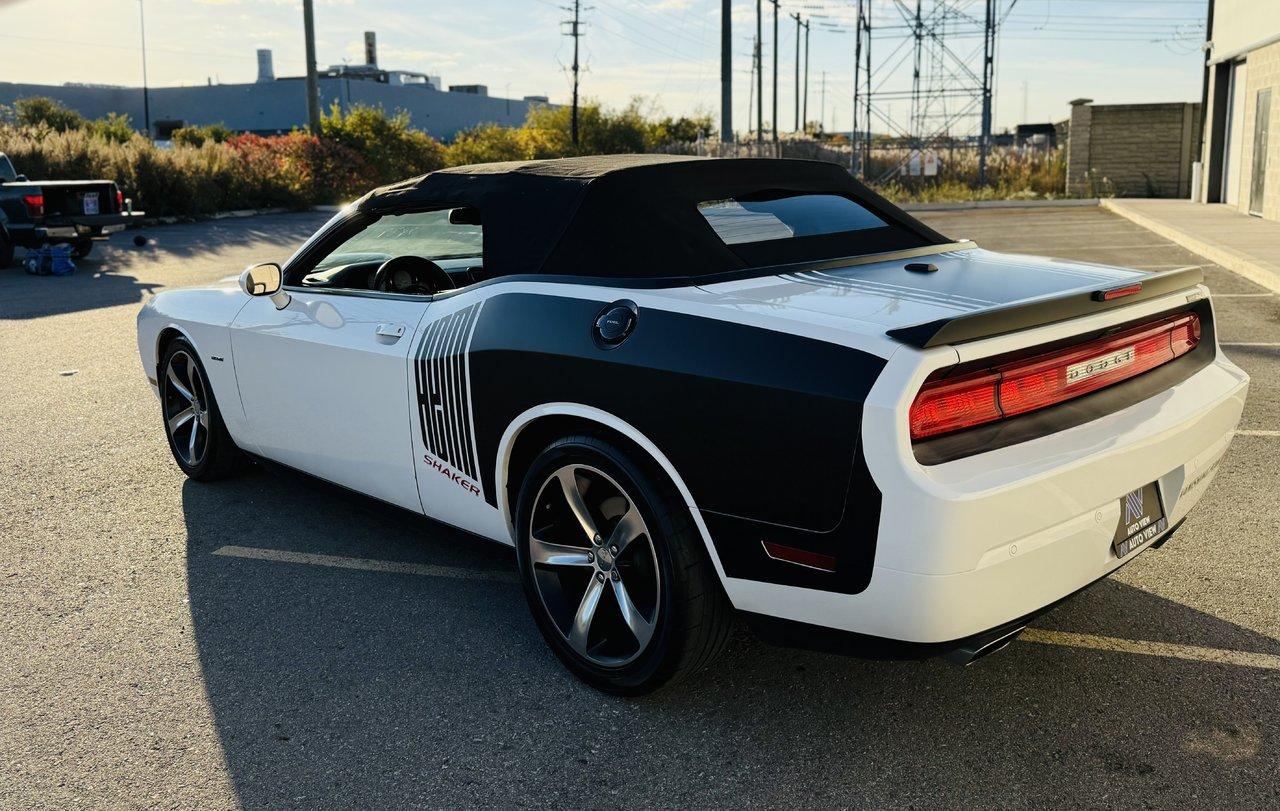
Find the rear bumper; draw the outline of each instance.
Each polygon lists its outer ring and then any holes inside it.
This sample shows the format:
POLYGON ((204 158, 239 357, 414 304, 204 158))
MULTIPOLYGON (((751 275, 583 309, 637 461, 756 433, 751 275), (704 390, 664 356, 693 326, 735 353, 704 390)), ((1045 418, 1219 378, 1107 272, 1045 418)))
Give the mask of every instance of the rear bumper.
MULTIPOLYGON (((906 350, 893 357, 868 400, 862 435, 870 473, 883 495, 874 568, 867 589, 851 596, 728 578, 725 588, 739 610, 883 639, 930 645, 954 642, 1001 627, 1046 608, 1115 570, 1140 552, 1118 559, 1111 546, 1124 494, 1157 481, 1169 527, 1181 521, 1205 492, 1240 420, 1249 377, 1218 352, 1207 366, 1166 391, 1102 418, 1036 439, 926 468, 913 456, 904 418, 915 390, 932 369, 954 362, 955 350, 946 347, 924 351, 906 350)), ((1050 334, 1031 337, 1036 344, 1054 338, 1050 334)))
POLYGON ((7 228, 9 234, 15 244, 27 247, 33 247, 47 242, 72 241, 79 239, 104 237, 123 230, 131 223, 140 222, 145 212, 124 212, 117 214, 91 215, 60 217, 53 221, 40 224, 10 224, 7 228))
MULTIPOLYGON (((944 642, 922 643, 878 637, 747 612, 742 613, 753 632, 765 642, 784 647, 804 649, 870 659, 889 660, 921 660, 934 657, 944 657, 957 664, 968 665, 1002 648, 1015 639, 1033 621, 1109 576, 1109 572, 1081 588, 1032 612, 963 638, 944 642)), ((1181 522, 1168 529, 1150 544, 1152 549, 1161 546, 1175 534, 1180 526, 1181 522)), ((1137 557, 1132 553, 1121 563, 1120 568, 1137 557)))

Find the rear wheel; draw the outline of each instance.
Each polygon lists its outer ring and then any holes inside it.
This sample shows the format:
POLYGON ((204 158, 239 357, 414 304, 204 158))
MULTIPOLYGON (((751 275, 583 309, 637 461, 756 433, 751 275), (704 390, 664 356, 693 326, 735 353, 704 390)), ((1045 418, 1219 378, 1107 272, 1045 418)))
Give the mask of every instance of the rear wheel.
POLYGON ((646 693, 705 666, 723 648, 731 621, 730 608, 684 501, 663 478, 654 476, 614 446, 595 437, 581 436, 558 440, 538 455, 525 478, 519 498, 517 551, 526 597, 544 638, 568 669, 597 689, 631 696, 646 693))
POLYGON ((76 240, 72 245, 72 254, 74 258, 81 259, 87 257, 92 250, 94 243, 92 239, 85 238, 76 240))
POLYGON ((186 475, 196 480, 213 480, 236 471, 243 456, 227 432, 207 377, 196 352, 189 342, 181 338, 173 341, 166 350, 161 366, 160 389, 166 435, 175 460, 186 475))

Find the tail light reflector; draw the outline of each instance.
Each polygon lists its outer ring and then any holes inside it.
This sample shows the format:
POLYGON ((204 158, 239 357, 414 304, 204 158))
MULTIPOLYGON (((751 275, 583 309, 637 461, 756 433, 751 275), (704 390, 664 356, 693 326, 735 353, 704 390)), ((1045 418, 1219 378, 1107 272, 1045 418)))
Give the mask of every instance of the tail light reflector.
POLYGON ((115 190, 116 208, 117 212, 124 212, 124 199, 122 191, 118 188, 115 190))
POLYGON ((1200 341, 1200 319, 1195 313, 1187 313, 1130 329, 1092 341, 1005 364, 953 379, 943 377, 925 382, 910 410, 910 430, 913 441, 941 435, 1049 407, 1127 380, 1189 353, 1200 341))
POLYGON ((44 212, 44 198, 42 193, 36 194, 23 195, 22 199, 28 211, 28 215, 33 216, 43 216, 44 212))

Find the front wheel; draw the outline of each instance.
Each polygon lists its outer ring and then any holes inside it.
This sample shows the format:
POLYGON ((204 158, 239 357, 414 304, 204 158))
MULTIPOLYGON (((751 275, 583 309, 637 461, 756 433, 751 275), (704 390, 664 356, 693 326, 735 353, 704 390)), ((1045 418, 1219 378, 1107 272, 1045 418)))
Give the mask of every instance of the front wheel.
POLYGON ((562 662, 577 676, 602 691, 627 695, 645 694, 703 667, 723 649, 731 622, 730 606, 685 503, 663 477, 653 475, 614 446, 592 435, 559 439, 537 457, 524 480, 518 502, 518 559, 526 596, 542 634, 562 662))
POLYGON ((187 340, 178 338, 168 346, 161 365, 160 390, 166 436, 175 461, 188 477, 198 480, 212 480, 226 476, 238 468, 242 455, 227 432, 207 376, 195 350, 187 340))

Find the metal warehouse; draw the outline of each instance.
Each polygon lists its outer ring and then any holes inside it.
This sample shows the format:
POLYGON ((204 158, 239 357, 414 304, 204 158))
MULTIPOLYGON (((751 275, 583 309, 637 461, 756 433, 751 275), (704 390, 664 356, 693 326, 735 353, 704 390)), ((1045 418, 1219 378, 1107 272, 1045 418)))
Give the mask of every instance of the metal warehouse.
MULTIPOLYGON (((548 104, 545 95, 513 99, 488 96, 485 85, 458 85, 442 90, 440 77, 413 72, 379 69, 375 52, 370 47, 367 65, 336 65, 321 71, 318 80, 321 109, 328 109, 335 103, 345 111, 358 104, 381 108, 389 112, 402 110, 410 114, 411 126, 448 141, 461 131, 486 122, 514 127, 523 123, 531 107, 548 104)), ((223 124, 234 130, 270 134, 305 128, 309 120, 304 77, 274 77, 270 51, 258 51, 258 81, 251 83, 149 88, 147 92, 152 136, 166 140, 174 129, 185 126, 223 124)), ((0 105, 12 105, 15 100, 33 96, 51 97, 90 118, 99 118, 113 112, 126 114, 140 130, 146 118, 143 88, 81 84, 45 85, 0 82, 0 105)))

